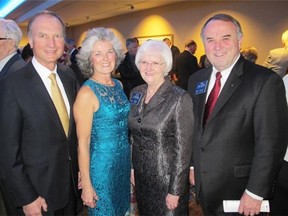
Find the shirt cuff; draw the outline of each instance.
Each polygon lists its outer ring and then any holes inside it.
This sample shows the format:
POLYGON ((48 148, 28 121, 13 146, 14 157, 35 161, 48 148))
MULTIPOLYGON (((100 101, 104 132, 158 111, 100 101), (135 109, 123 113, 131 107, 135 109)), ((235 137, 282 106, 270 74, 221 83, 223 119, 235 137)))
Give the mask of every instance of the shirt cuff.
POLYGON ((263 201, 261 200, 263 200, 263 198, 253 193, 252 193, 246 189, 245 192, 246 193, 253 198, 257 200, 263 201))

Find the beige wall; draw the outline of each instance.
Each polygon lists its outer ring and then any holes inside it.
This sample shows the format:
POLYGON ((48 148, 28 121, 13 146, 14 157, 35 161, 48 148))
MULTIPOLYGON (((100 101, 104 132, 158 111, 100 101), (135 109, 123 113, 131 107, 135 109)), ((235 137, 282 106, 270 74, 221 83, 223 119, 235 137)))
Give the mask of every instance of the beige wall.
POLYGON ((287 11, 288 5, 288 1, 232 1, 190 1, 179 3, 144 11, 137 12, 137 7, 135 12, 129 14, 69 28, 67 30, 68 36, 73 38, 78 42, 78 46, 80 46, 87 30, 90 28, 103 26, 113 29, 118 36, 125 42, 125 38, 130 37, 134 37, 169 34, 173 34, 174 43, 182 51, 184 48, 184 42, 188 39, 194 39, 198 45, 198 49, 195 54, 199 58, 205 52, 200 37, 200 30, 205 21, 211 16, 216 13, 227 13, 239 20, 242 26, 244 34, 244 39, 242 47, 253 46, 257 48, 259 56, 257 61, 260 65, 264 61, 270 49, 281 46, 281 35, 284 30, 288 29, 288 15, 287 11))

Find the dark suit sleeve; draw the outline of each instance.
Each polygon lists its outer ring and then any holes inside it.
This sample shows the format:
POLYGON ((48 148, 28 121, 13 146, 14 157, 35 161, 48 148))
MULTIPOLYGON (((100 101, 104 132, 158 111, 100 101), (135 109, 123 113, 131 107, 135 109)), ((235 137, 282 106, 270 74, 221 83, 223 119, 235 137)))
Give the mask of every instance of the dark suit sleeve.
POLYGON ((189 60, 189 66, 190 64, 189 68, 191 69, 191 73, 194 73, 200 69, 199 67, 197 58, 194 56, 193 55, 193 59, 192 57, 190 62, 189 60))
POLYGON ((22 136, 21 132, 23 127, 29 127, 29 125, 24 125, 22 119, 21 110, 18 104, 15 96, 11 90, 11 86, 6 84, 6 82, 2 81, 0 87, 0 135, 1 139, 0 144, 0 165, 3 172, 4 176, 0 177, 4 180, 5 186, 13 199, 16 206, 22 206, 32 202, 39 196, 36 192, 30 181, 27 173, 25 169, 24 162, 21 155, 21 146, 22 136))
POLYGON ((249 181, 247 187, 249 191, 259 196, 264 197, 268 196, 271 189, 266 186, 272 185, 277 175, 286 150, 288 138, 288 132, 287 128, 288 117, 287 104, 285 98, 285 91, 283 82, 279 75, 273 74, 266 82, 259 93, 254 112, 254 124, 255 146, 255 153, 253 159, 249 181))
POLYGON ((179 98, 175 112, 175 119, 176 123, 175 128, 175 138, 174 155, 173 159, 176 160, 171 161, 172 171, 170 179, 169 193, 175 195, 183 195, 185 188, 187 184, 189 170, 192 151, 192 130, 194 122, 193 109, 192 99, 188 93, 186 93, 179 98))

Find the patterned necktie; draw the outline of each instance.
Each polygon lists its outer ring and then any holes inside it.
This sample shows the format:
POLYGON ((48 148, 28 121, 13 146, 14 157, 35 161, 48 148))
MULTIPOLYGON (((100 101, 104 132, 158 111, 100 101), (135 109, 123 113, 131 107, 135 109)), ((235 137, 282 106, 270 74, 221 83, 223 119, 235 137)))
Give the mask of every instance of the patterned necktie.
POLYGON ((51 73, 49 76, 49 79, 51 79, 51 89, 52 99, 57 111, 61 122, 65 132, 66 136, 68 136, 69 126, 69 119, 65 103, 64 102, 61 92, 57 84, 56 79, 56 75, 55 73, 51 73))
POLYGON ((222 78, 221 72, 217 72, 216 75, 216 80, 212 90, 211 91, 206 104, 205 106, 205 110, 204 117, 203 125, 205 125, 209 117, 213 110, 215 105, 218 98, 219 93, 221 88, 221 76, 222 78))

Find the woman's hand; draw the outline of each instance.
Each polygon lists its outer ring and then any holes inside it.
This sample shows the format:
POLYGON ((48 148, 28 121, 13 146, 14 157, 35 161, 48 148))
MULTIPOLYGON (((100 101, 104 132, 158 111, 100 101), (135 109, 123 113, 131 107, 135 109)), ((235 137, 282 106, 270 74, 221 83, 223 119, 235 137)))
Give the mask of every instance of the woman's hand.
POLYGON ((82 193, 81 197, 84 205, 85 205, 91 208, 95 208, 96 207, 96 203, 98 199, 98 197, 96 193, 92 187, 83 187, 82 189, 82 193))
POLYGON ((178 207, 179 196, 176 196, 168 193, 167 197, 166 198, 166 205, 169 210, 173 210, 178 207))

